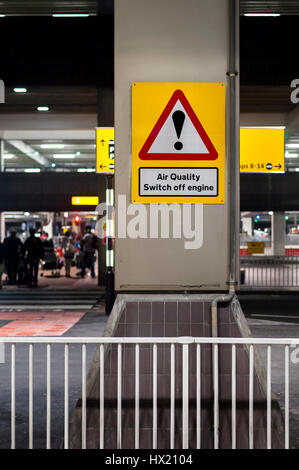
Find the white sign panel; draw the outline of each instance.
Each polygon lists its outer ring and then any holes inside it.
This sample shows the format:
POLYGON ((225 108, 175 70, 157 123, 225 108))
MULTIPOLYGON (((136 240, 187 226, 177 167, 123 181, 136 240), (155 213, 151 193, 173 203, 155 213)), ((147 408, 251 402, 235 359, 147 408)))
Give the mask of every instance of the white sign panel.
POLYGON ((139 196, 198 196, 218 197, 218 168, 175 168, 167 167, 163 168, 143 167, 139 169, 139 196))

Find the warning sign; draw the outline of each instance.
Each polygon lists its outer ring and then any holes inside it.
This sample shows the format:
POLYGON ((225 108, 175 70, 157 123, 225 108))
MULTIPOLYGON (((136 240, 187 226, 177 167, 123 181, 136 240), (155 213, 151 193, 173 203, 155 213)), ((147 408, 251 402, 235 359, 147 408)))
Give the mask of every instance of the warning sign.
POLYGON ((254 254, 264 254, 265 243, 263 242, 248 242, 248 253, 249 255, 254 254))
POLYGON ((195 113, 184 94, 181 90, 176 90, 167 105, 153 129, 146 142, 139 154, 141 159, 162 160, 215 160, 218 156, 217 152, 195 113))
POLYGON ((134 83, 132 87, 132 202, 154 203, 161 202, 224 204, 225 191, 225 87, 223 83, 134 83))
POLYGON ((163 195, 168 196, 212 196, 216 197, 218 194, 218 168, 140 168, 140 173, 139 178, 140 184, 140 188, 139 192, 140 196, 159 196, 163 195))

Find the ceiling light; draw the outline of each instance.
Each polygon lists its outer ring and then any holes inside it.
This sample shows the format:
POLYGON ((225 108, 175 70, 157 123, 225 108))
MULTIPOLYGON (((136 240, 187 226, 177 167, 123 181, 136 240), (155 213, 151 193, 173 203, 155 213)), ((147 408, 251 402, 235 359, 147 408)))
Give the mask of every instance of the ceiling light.
POLYGON ((27 89, 25 88, 15 88, 12 90, 16 93, 26 93, 27 91, 27 89))
POLYGON ((295 149, 299 148, 299 143, 289 143, 285 145, 289 148, 293 148, 295 149))
POLYGON ((246 13, 248 14, 244 14, 244 16, 251 17, 278 17, 282 15, 279 13, 246 13))
POLYGON ((9 160, 7 159, 12 159, 17 157, 13 154, 6 153, 8 154, 4 154, 3 158, 9 160))
POLYGON ((37 109, 39 111, 49 111, 49 107, 47 106, 38 106, 37 109))
POLYGON ((58 159, 70 159, 75 158, 75 154, 55 154, 54 153, 53 158, 58 159))
POLYGON ((285 158, 297 158, 299 154, 297 153, 292 153, 286 152, 285 154, 285 158))
POLYGON ((25 217, 26 216, 30 216, 30 212, 24 212, 25 217))
POLYGON ((44 149, 61 149, 65 147, 65 145, 63 144, 41 144, 40 147, 44 149))
POLYGON ((28 173, 39 173, 41 170, 38 168, 27 168, 23 170, 25 171, 23 172, 28 173))
POLYGON ((0 17, 6 17, 6 15, 4 14, 0 14, 0 17))
POLYGON ((80 155, 81 153, 82 152, 78 151, 77 150, 76 155, 80 155))
POLYGON ((88 17, 89 15, 90 14, 76 13, 61 13, 59 14, 52 14, 52 17, 88 17))

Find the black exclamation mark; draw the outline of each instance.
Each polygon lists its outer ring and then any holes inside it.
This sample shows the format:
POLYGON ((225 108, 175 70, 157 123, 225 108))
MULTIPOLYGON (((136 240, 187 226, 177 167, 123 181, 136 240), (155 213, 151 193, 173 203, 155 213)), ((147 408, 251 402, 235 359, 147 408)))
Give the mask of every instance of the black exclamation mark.
MULTIPOLYGON (((179 139, 181 134, 185 119, 185 113, 179 110, 176 110, 172 115, 172 117, 176 132, 178 139, 179 139)), ((183 143, 179 141, 178 141, 174 144, 174 148, 179 151, 180 149, 181 151, 183 147, 183 143)))

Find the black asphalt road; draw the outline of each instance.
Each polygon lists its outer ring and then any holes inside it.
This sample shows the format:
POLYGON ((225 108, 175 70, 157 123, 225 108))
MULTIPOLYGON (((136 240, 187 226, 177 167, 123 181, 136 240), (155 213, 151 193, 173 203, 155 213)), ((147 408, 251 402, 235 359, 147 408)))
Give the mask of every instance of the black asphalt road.
POLYGON ((268 320, 279 321, 281 320, 292 323, 299 323, 299 292, 297 293, 284 293, 250 294, 237 294, 244 313, 247 318, 256 318, 268 320))

